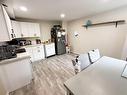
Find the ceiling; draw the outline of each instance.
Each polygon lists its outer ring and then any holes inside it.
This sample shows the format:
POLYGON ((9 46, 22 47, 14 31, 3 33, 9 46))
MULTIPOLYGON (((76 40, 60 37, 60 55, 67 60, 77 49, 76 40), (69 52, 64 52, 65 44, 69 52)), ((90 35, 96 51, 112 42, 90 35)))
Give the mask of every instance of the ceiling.
MULTIPOLYGON (((78 19, 78 18, 87 16, 92 15, 106 11, 110 10, 123 6, 127 5, 127 0, 13 0, 13 4, 12 4, 14 11, 15 17, 20 18, 38 19, 41 20, 71 20, 78 19), (26 12, 21 11, 19 8, 20 6, 24 6, 28 8, 28 11, 26 12), (66 17, 63 19, 60 18, 60 14, 62 13, 66 14, 66 17)), ((11 0, 7 0, 5 1, 9 1, 11 0)))

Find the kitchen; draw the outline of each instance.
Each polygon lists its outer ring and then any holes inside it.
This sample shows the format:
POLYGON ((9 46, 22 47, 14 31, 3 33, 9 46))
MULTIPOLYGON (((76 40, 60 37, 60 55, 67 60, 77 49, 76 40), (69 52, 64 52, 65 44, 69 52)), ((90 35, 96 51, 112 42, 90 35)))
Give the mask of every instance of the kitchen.
POLYGON ((112 0, 95 0, 91 1, 87 0, 70 1, 66 0, 25 0, 1 0, 0 3, 0 95, 82 95, 86 94, 91 95, 122 95, 126 95, 127 82, 126 77, 127 79, 127 54, 126 50, 127 46, 127 1, 125 0, 122 3, 120 0, 116 1, 112 0))

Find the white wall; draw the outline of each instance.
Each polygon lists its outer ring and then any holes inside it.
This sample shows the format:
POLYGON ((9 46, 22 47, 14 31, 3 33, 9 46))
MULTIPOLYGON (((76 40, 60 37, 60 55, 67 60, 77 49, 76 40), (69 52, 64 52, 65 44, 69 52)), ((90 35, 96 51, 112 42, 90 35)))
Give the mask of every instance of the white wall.
POLYGON ((68 36, 68 29, 67 31, 68 27, 68 22, 66 21, 62 21, 62 28, 65 29, 66 35, 66 46, 68 43, 68 38, 67 40, 68 36))
POLYGON ((81 26, 83 25, 88 21, 86 20, 91 20, 93 23, 104 22, 116 20, 126 20, 127 22, 127 7, 122 7, 124 8, 121 8, 100 14, 86 18, 82 18, 77 20, 71 21, 68 24, 68 34, 69 42, 71 46, 72 52, 80 54, 81 53, 85 53, 92 49, 99 48, 102 55, 110 56, 113 57, 117 58, 121 58, 123 47, 126 38, 127 30, 127 24, 118 25, 118 28, 115 28, 115 25, 106 25, 90 27, 87 29, 81 26), (75 31, 79 33, 79 36, 77 37, 74 36, 74 33, 75 31))

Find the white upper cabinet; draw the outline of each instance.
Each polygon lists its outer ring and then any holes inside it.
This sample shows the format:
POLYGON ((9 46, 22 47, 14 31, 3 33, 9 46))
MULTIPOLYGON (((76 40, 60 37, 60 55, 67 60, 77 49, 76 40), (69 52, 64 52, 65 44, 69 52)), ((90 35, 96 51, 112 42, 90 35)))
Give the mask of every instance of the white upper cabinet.
MULTIPOLYGON (((6 18, 8 18, 7 16, 5 19, 5 14, 7 13, 4 13, 5 10, 3 6, 0 6, 0 42, 7 41, 8 41, 10 40, 10 36, 12 35, 9 34, 10 30, 8 28, 7 22, 6 18), (9 31, 8 32, 8 30, 9 30, 9 31)), ((8 26, 10 27, 12 26, 8 26)), ((12 28, 10 28, 10 29, 11 29, 12 28)))
POLYGON ((28 29, 29 35, 27 36, 31 37, 35 37, 35 30, 34 23, 28 23, 28 29))
POLYGON ((12 26, 14 34, 14 37, 17 38, 21 38, 21 32, 20 23, 17 21, 13 21, 12 19, 11 23, 12 21, 12 26))
POLYGON ((39 37, 40 37, 40 27, 39 23, 35 23, 34 26, 35 24, 35 32, 34 36, 39 37))
POLYGON ((29 37, 29 28, 28 25, 29 27, 28 23, 24 22, 20 22, 21 32, 21 37, 29 37))
POLYGON ((9 35, 10 39, 14 38, 13 37, 13 35, 11 34, 13 34, 11 22, 10 18, 5 9, 3 5, 2 8, 5 20, 7 27, 7 28, 9 35))
POLYGON ((40 37, 40 28, 39 23, 27 23, 28 25, 28 29, 29 35, 27 36, 32 37, 40 37))
POLYGON ((35 23, 25 22, 20 22, 21 32, 21 37, 40 37, 40 28, 39 23, 35 23))
POLYGON ((12 40, 12 39, 17 38, 32 37, 40 37, 40 28, 39 23, 22 22, 15 21, 11 21, 10 18, 7 13, 4 7, 5 6, 0 5, 0 35, 1 33, 0 38, 0 42, 12 40))

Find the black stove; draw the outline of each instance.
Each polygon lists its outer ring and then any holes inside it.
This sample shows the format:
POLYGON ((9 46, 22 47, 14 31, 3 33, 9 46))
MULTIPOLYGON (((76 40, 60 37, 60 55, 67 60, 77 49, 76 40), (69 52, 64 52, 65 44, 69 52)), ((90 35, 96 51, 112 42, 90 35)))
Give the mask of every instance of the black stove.
POLYGON ((15 49, 16 51, 16 46, 12 45, 2 45, 4 46, 0 46, 0 61, 3 60, 12 58, 16 58, 17 56, 16 52, 15 49))

